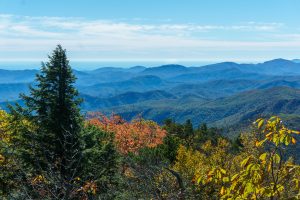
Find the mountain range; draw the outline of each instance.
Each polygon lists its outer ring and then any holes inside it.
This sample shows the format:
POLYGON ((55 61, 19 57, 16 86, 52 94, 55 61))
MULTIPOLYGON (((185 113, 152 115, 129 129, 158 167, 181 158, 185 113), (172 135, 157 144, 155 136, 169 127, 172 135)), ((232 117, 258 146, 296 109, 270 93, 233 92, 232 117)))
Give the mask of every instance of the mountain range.
MULTIPOLYGON (((238 129, 237 124, 247 127, 256 118, 260 116, 280 115, 286 118, 294 127, 300 119, 300 64, 299 60, 276 59, 256 64, 241 64, 230 62, 226 62, 197 67, 188 67, 174 64, 148 68, 141 66, 137 66, 129 68, 106 67, 88 71, 82 71, 74 70, 77 80, 76 85, 84 101, 82 105, 83 112, 98 111, 108 114, 114 112, 129 120, 139 115, 162 123, 164 119, 171 118, 181 123, 190 118, 194 124, 207 123, 211 126, 216 126, 228 129, 238 129)), ((19 101, 19 93, 29 94, 28 85, 34 85, 34 77, 38 70, 0 70, 0 104, 4 109, 8 102, 19 101)))

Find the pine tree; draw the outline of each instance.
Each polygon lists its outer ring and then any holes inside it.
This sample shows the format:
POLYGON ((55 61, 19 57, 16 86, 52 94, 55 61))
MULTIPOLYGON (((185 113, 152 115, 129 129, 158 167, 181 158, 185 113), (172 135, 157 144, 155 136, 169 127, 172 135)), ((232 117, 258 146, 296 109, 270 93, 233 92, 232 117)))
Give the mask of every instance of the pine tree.
POLYGON ((190 119, 186 120, 186 121, 184 125, 184 131, 185 137, 188 137, 193 136, 194 132, 193 127, 193 125, 190 119))
POLYGON ((183 126, 184 134, 184 138, 187 146, 191 146, 193 142, 194 136, 194 132, 193 125, 190 119, 188 119, 183 126))
POLYGON ((80 114, 79 105, 81 101, 78 97, 78 92, 74 87, 75 79, 64 49, 59 44, 49 58, 49 62, 42 64, 42 68, 36 79, 37 83, 35 87, 30 89, 30 96, 22 96, 27 108, 27 112, 35 123, 37 129, 37 133, 33 139, 34 156, 30 162, 32 162, 37 173, 44 174, 42 173, 47 172, 45 179, 49 178, 56 184, 54 193, 60 195, 59 198, 69 199, 71 194, 72 188, 71 183, 75 177, 77 177, 81 170, 80 161, 82 154, 80 142, 80 135, 83 120, 80 114))

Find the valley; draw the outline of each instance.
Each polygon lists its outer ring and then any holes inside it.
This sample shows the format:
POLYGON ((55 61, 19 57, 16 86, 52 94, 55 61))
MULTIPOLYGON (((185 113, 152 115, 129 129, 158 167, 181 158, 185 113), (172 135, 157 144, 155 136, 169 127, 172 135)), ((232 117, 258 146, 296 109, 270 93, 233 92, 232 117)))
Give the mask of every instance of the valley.
MULTIPOLYGON (((84 101, 81 106, 84 113, 98 111, 109 115, 113 113, 118 114, 128 120, 141 116, 146 119, 151 119, 161 124, 165 119, 170 118, 181 124, 190 118, 195 126, 203 123, 225 129, 232 134, 239 131, 244 127, 248 127, 257 117, 268 117, 273 114, 285 117, 295 128, 299 128, 294 122, 300 120, 300 64, 295 60, 276 59, 257 64, 242 64, 227 62, 197 67, 188 67, 180 65, 166 65, 148 68, 140 66, 128 68, 105 67, 90 71, 82 71, 74 70, 77 80, 76 85, 84 101)), ((17 101, 21 103, 19 99, 19 93, 28 93, 28 85, 34 85, 34 75, 38 70, 0 70, 0 87, 1 101, 0 106, 5 108, 7 104, 17 101)))

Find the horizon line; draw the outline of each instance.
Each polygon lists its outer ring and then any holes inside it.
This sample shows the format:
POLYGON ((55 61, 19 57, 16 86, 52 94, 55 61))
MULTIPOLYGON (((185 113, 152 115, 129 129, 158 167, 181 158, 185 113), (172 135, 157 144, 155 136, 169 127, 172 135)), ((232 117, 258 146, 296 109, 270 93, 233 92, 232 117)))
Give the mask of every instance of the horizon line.
MULTIPOLYGON (((185 67, 202 67, 215 64, 222 63, 227 63, 248 64, 257 64, 264 63, 270 61, 283 59, 282 60, 292 61, 291 62, 300 60, 298 59, 272 58, 274 59, 265 59, 253 61, 235 61, 217 60, 213 61, 195 60, 187 60, 183 61, 183 60, 175 62, 170 62, 159 60, 146 60, 142 61, 134 60, 124 60, 126 61, 118 60, 109 61, 99 60, 74 60, 70 61, 70 64, 73 69, 80 71, 90 71, 102 68, 122 68, 127 69, 125 68, 139 67, 137 66, 149 68, 164 66, 167 65, 181 65, 185 67), (113 65, 120 63, 125 63, 131 65, 115 66, 113 65), (95 65, 87 66, 79 66, 86 63, 90 63, 95 65), (97 65, 102 64, 106 63, 106 64, 102 66, 97 65), (145 62, 140 64, 136 62, 145 62), (148 65, 152 63, 153 65, 148 65), (73 66, 77 64, 80 65, 73 66)), ((33 60, 16 60, 18 61, 12 60, 0 60, 0 70, 37 70, 41 67, 37 63, 37 61, 40 65, 43 61, 33 60), (25 67, 26 64, 33 65, 25 67), (5 64, 12 65, 10 66, 5 66, 5 64), (17 66, 18 64, 22 65, 17 66), (23 64, 20 63, 24 62, 23 64)))

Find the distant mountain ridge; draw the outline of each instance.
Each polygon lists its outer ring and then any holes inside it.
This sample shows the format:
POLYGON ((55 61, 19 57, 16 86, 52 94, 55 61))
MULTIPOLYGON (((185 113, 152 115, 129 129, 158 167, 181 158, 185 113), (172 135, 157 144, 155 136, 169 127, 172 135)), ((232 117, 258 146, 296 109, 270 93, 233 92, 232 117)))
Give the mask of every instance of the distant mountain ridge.
MULTIPOLYGON (((88 76, 95 79, 103 78, 103 80, 95 80, 92 82, 108 82, 119 81, 125 79, 127 80, 133 77, 147 75, 152 75, 157 76, 161 78, 168 78, 175 77, 186 74, 206 74, 214 72, 238 71, 244 73, 264 74, 271 75, 300 75, 300 63, 297 62, 297 59, 292 61, 288 60, 280 59, 274 59, 276 60, 267 61, 263 63, 255 64, 240 64, 232 62, 226 62, 202 66, 200 67, 188 67, 181 65, 173 64, 147 68, 142 66, 137 66, 129 68, 107 67, 99 68, 94 70, 88 71, 82 71, 74 70, 75 74, 78 76, 78 80, 83 79, 88 76), (120 80, 116 80, 117 77, 120 80)), ((8 84, 9 83, 18 81, 19 82, 32 82, 38 70, 6 70, 0 69, 0 83, 4 83, 6 80, 8 84)))
POLYGON ((6 83, 4 84, 11 83, 18 83, 33 82, 34 79, 36 74, 37 73, 40 71, 36 70, 8 70, 0 69, 0 83, 6 83))
POLYGON ((147 68, 140 73, 143 75, 153 75, 158 76, 162 78, 167 78, 175 76, 180 74, 187 73, 191 72, 192 70, 192 69, 181 65, 177 65, 174 64, 170 65, 163 65, 163 66, 147 68))
POLYGON ((156 76, 150 75, 145 75, 143 76, 139 76, 131 78, 128 80, 114 82, 104 83, 100 83, 93 85, 81 87, 79 85, 79 90, 83 92, 81 93, 87 94, 93 96, 103 96, 101 97, 111 96, 131 91, 136 92, 146 92, 144 91, 163 89, 167 84, 167 82, 156 76))
POLYGON ((183 104, 181 99, 174 99, 171 104, 169 100, 162 100, 158 103, 154 103, 153 101, 146 101, 128 106, 125 105, 111 108, 104 110, 108 113, 112 111, 119 114, 128 120, 140 115, 148 119, 153 119, 161 123, 163 119, 170 118, 178 122, 183 122, 188 119, 190 119, 196 124, 203 122, 207 123, 213 126, 229 127, 233 127, 238 124, 243 124, 246 126, 250 125, 256 118, 270 116, 270 115, 291 114, 300 116, 300 90, 287 87, 276 87, 267 89, 246 91, 235 95, 214 100, 203 101, 202 99, 196 100, 190 103, 183 104))
MULTIPOLYGON (((162 122, 165 118, 169 117, 181 122, 190 118, 195 124, 203 122, 221 127, 234 127, 236 122, 246 123, 257 117, 259 112, 263 115, 276 114, 293 115, 293 119, 300 118, 298 103, 300 84, 300 63, 296 60, 277 59, 256 64, 242 64, 231 62, 225 62, 196 67, 190 67, 174 64, 148 68, 141 66, 135 66, 130 68, 106 67, 88 71, 73 70, 77 79, 76 84, 81 96, 86 100, 82 105, 83 111, 100 111, 108 114, 112 112, 120 113, 126 118, 130 119, 141 113, 147 118, 162 122)), ((34 84, 35 75, 39 70, 0 70, 0 105, 5 108, 7 102, 18 101, 19 93, 29 93, 28 84, 34 84)))
POLYGON ((296 63, 300 63, 300 59, 293 59, 292 61, 296 63))
POLYGON ((164 91, 158 90, 153 90, 155 91, 142 92, 144 93, 138 92, 128 92, 118 95, 112 97, 104 98, 99 98, 86 95, 81 95, 84 100, 83 105, 83 109, 87 111, 93 110, 102 109, 109 107, 113 107, 115 106, 132 104, 152 100, 172 99, 176 99, 176 96, 173 95, 164 91))

